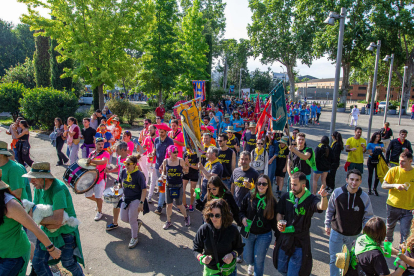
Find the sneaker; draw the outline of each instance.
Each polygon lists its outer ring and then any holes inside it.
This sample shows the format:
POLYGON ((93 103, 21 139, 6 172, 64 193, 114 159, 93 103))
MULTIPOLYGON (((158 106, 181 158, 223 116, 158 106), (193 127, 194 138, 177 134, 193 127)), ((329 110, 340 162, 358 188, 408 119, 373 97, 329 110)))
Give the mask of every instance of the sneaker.
POLYGON ((143 224, 142 220, 138 219, 137 218, 138 224, 138 232, 139 232, 141 227, 143 224))
POLYGON ((254 266, 250 265, 248 267, 248 274, 249 276, 253 276, 254 274, 254 266))
POLYGON ((155 188, 154 193, 154 194, 158 194, 159 193, 159 189, 157 188, 155 188))
POLYGON ((186 228, 187 227, 189 227, 191 225, 190 218, 189 216, 188 216, 184 218, 186 228))
POLYGON ((135 247, 138 243, 138 237, 136 238, 131 238, 131 239, 129 243, 128 248, 131 249, 135 247))
POLYGON ((152 198, 147 198, 147 202, 150 204, 152 204, 154 202, 152 198))
POLYGON ((98 221, 102 218, 103 214, 99 212, 98 211, 94 219, 96 221, 98 221))
POLYGON ((159 207, 153 212, 159 215, 161 215, 162 211, 162 208, 159 208, 159 207))
POLYGON ((184 206, 187 211, 189 208, 189 207, 186 203, 184 206))
POLYGON ((62 166, 63 164, 63 162, 58 162, 57 161, 56 166, 62 166))
POLYGON ((166 230, 172 226, 172 223, 167 221, 164 225, 163 228, 165 230, 166 230))
POLYGON ((118 224, 110 223, 112 224, 107 225, 106 230, 107 231, 113 230, 117 228, 118 228, 118 224))
POLYGON ((243 260, 242 256, 238 256, 236 262, 238 263, 242 263, 243 261, 243 260))
POLYGON ((67 162, 63 163, 63 165, 68 166, 70 165, 70 161, 68 160, 67 162))
POLYGON ((190 205, 188 210, 190 211, 188 212, 194 212, 194 208, 193 205, 190 205))

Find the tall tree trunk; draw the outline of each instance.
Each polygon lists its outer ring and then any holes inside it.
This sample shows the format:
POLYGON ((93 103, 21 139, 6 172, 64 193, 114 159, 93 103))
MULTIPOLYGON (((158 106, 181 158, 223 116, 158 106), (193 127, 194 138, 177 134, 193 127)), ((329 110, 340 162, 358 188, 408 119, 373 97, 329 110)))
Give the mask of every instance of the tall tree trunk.
POLYGON ((100 109, 99 108, 99 91, 98 87, 95 87, 93 90, 93 102, 94 110, 100 109))
POLYGON ((289 80, 290 90, 291 100, 294 101, 295 101, 296 98, 295 93, 295 75, 293 71, 293 66, 288 65, 286 66, 287 72, 287 73, 289 80))
POLYGON ((209 47, 209 50, 206 54, 208 63, 207 65, 206 72, 208 76, 208 80, 210 80, 206 82, 206 98, 209 99, 209 97, 211 94, 211 80, 212 64, 213 46, 213 39, 211 34, 207 34, 205 35, 206 43, 207 43, 209 47))
POLYGON ((412 61, 410 61, 406 72, 406 80, 404 84, 405 90, 404 88, 403 106, 402 105, 403 109, 405 106, 405 113, 401 113, 405 115, 408 109, 408 105, 411 95, 412 82, 413 76, 414 62, 412 61))
POLYGON ((103 88, 104 84, 102 84, 98 86, 99 100, 99 108, 102 110, 103 109, 105 104, 104 99, 103 88))
POLYGON ((373 79, 373 77, 374 76, 370 75, 368 81, 367 92, 366 96, 366 100, 369 104, 370 101, 372 89, 373 79))
POLYGON ((350 63, 346 63, 342 62, 343 77, 342 81, 340 99, 340 103, 344 103, 346 109, 346 104, 347 96, 349 89, 349 85, 350 67, 351 69, 350 63))
POLYGON ((159 89, 158 100, 158 106, 162 101, 162 92, 161 85, 159 89))

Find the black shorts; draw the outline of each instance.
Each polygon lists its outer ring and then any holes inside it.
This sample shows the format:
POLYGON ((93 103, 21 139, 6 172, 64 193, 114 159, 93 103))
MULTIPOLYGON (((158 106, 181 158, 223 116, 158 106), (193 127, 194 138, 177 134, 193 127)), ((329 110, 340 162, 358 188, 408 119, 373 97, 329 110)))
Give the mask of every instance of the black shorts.
POLYGON ((188 180, 194 182, 198 182, 198 175, 196 175, 184 174, 182 179, 184 180, 188 180))
POLYGON ((282 177, 284 178, 286 176, 286 172, 283 172, 283 168, 281 169, 276 169, 275 174, 275 176, 282 177))

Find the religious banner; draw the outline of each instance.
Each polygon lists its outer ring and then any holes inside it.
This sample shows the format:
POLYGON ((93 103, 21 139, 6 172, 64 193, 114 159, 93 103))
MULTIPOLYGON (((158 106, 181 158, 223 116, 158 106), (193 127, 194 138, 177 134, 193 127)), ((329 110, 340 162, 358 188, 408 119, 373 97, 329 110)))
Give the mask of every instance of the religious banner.
POLYGON ((181 110, 180 112, 183 129, 185 146, 189 150, 198 154, 204 149, 202 145, 201 131, 200 126, 201 126, 201 122, 199 114, 200 110, 197 106, 196 101, 192 100, 191 106, 180 104, 179 110, 181 110))
POLYGON ((201 98, 203 102, 204 101, 206 100, 206 92, 205 81, 201 81, 201 80, 199 81, 192 81, 193 85, 194 95, 194 99, 201 98))

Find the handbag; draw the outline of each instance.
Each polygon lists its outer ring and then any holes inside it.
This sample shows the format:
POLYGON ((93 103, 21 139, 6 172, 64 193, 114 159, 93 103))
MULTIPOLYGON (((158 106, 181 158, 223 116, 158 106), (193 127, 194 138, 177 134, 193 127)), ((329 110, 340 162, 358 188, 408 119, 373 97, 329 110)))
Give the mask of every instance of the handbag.
POLYGON ((28 141, 24 140, 25 141, 21 141, 21 151, 23 155, 27 155, 29 154, 30 144, 29 145, 28 141))
POLYGON ((80 138, 76 138, 78 139, 73 139, 73 144, 78 145, 80 142, 80 138))
MULTIPOLYGON (((247 239, 249 237, 250 231, 250 227, 248 228, 249 230, 247 231, 246 232, 245 227, 241 227, 240 232, 240 233, 243 237, 247 239)), ((256 219, 257 215, 257 212, 256 214, 252 220, 250 225, 253 224, 256 219)), ((261 202, 260 205, 258 206, 259 212, 261 209, 261 202)))
POLYGON ((180 193, 181 187, 168 187, 169 191, 169 195, 171 199, 175 199, 180 197, 180 193))
POLYGON ((210 239, 212 243, 214 258, 217 262, 217 270, 214 270, 210 269, 206 266, 205 265, 205 270, 207 270, 207 274, 210 275, 228 276, 229 275, 235 270, 236 266, 236 258, 233 258, 232 262, 229 264, 224 263, 220 268, 220 266, 217 249, 215 244, 213 234, 212 236, 212 231, 209 230, 208 232, 210 239))

